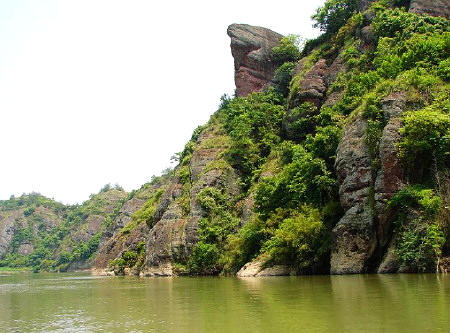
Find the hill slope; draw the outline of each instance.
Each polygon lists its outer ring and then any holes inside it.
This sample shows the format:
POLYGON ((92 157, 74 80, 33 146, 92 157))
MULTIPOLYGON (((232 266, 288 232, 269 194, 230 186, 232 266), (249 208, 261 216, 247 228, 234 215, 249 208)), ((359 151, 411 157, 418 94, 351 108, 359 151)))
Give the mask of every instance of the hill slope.
POLYGON ((179 157, 179 164, 174 170, 131 194, 109 187, 78 207, 65 207, 41 196, 31 195, 2 202, 0 212, 0 265, 32 266, 36 269, 59 270, 93 267, 103 273, 152 275, 236 273, 241 276, 329 273, 340 274, 374 272, 382 273, 448 270, 450 250, 450 89, 450 39, 449 8, 445 1, 367 1, 333 0, 317 11, 315 18, 324 34, 316 40, 308 41, 300 53, 292 36, 284 37, 268 29, 243 25, 231 25, 228 30, 235 64, 236 98, 223 97, 219 109, 207 124, 196 129, 179 157))

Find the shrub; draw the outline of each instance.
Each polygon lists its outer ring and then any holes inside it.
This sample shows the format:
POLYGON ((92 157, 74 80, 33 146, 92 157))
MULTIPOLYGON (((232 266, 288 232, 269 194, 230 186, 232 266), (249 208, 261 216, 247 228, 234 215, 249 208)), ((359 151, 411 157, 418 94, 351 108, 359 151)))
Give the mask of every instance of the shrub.
POLYGON ((318 210, 307 206, 303 206, 302 210, 297 214, 282 221, 279 227, 275 232, 274 236, 265 243, 263 250, 268 253, 274 262, 291 264, 295 263, 298 268, 303 269, 311 266, 319 261, 320 259, 328 250, 325 229, 321 220, 320 214, 318 210))
POLYGON ((296 67, 296 63, 294 62, 286 62, 281 65, 281 66, 277 68, 274 74, 273 80, 275 83, 276 90, 282 94, 286 97, 288 95, 289 91, 289 85, 292 79, 294 71, 296 67))
POLYGON ((237 169, 241 175, 245 189, 249 188, 253 174, 263 162, 272 149, 272 147, 280 142, 281 124, 284 114, 283 98, 282 95, 273 91, 265 93, 254 93, 244 98, 240 97, 232 100, 226 103, 224 108, 218 112, 224 114, 225 122, 224 126, 231 138, 231 146, 227 151, 226 155, 231 165, 237 169))
POLYGON ((402 139, 399 145, 401 157, 411 174, 416 174, 412 178, 420 181, 423 175, 426 177, 433 165, 437 170, 448 165, 450 150, 450 115, 434 110, 430 107, 419 111, 407 113, 404 119, 404 127, 401 129, 402 139))
POLYGON ((420 185, 413 186, 407 186, 405 187, 395 194, 389 202, 389 207, 397 210, 400 212, 402 212, 409 208, 421 210, 425 213, 428 219, 433 219, 436 215, 442 206, 442 202, 440 198, 435 194, 433 190, 424 188, 420 185))
POLYGON ((261 181, 256 190, 255 201, 256 208, 263 216, 267 216, 278 207, 283 208, 294 208, 303 203, 309 203, 318 206, 323 204, 335 195, 337 188, 337 184, 327 169, 325 161, 315 157, 301 146, 293 146, 292 161, 283 168, 282 172, 272 177, 266 178, 261 181))
POLYGON ((338 32, 341 27, 347 22, 357 9, 357 0, 327 0, 324 5, 325 6, 320 7, 312 17, 316 22, 313 26, 319 28, 327 34, 332 34, 338 32))
POLYGON ((287 115, 285 125, 285 130, 288 137, 292 139, 299 140, 304 139, 306 135, 313 132, 315 128, 316 122, 316 117, 318 113, 317 107, 313 103, 309 102, 306 102, 290 110, 287 115))
POLYGON ((255 218, 248 222, 235 234, 229 234, 225 248, 226 252, 224 258, 225 270, 231 272, 235 272, 241 268, 245 264, 255 258, 258 254, 268 234, 265 228, 265 223, 259 218, 255 218))
POLYGON ((436 263, 441 255, 445 239, 443 231, 435 224, 421 224, 417 223, 401 230, 399 234, 399 238, 395 252, 399 257, 402 264, 419 271, 432 271, 436 268, 436 263))
POLYGON ((441 61, 438 67, 438 73, 439 75, 443 80, 450 81, 450 58, 447 59, 442 61, 441 61))
POLYGON ((274 61, 278 64, 282 64, 288 62, 295 62, 299 60, 300 56, 300 52, 299 48, 300 42, 300 37, 296 35, 287 35, 289 36, 282 37, 279 45, 275 46, 272 50, 272 56, 274 61))
POLYGON ((410 38, 412 34, 417 33, 421 34, 430 33, 442 33, 446 31, 449 31, 450 27, 449 21, 442 17, 433 17, 426 15, 419 15, 399 9, 387 9, 378 11, 374 20, 373 25, 375 32, 379 37, 386 37, 404 39, 410 38))
POLYGON ((402 264, 418 271, 432 271, 435 267, 436 263, 441 255, 445 240, 444 233, 441 226, 435 221, 442 207, 442 201, 440 197, 436 195, 433 190, 417 186, 408 186, 399 191, 389 202, 389 208, 394 210, 397 215, 396 225, 397 237, 396 248, 395 252, 398 256, 402 264))
POLYGON ((221 269, 219 265, 220 253, 216 245, 214 244, 209 244, 201 241, 196 244, 188 261, 187 266, 190 272, 196 274, 213 274, 217 273, 221 269))
POLYGON ((335 126, 327 126, 323 127, 317 127, 315 135, 308 135, 305 144, 305 148, 313 154, 313 156, 323 159, 330 170, 334 170, 334 163, 337 149, 341 135, 342 131, 341 127, 335 126))
POLYGON ((121 232, 123 234, 131 232, 134 227, 143 222, 144 222, 150 227, 152 227, 154 223, 154 216, 161 197, 164 192, 164 188, 160 188, 154 193, 140 209, 133 213, 132 218, 132 222, 126 225, 121 232))

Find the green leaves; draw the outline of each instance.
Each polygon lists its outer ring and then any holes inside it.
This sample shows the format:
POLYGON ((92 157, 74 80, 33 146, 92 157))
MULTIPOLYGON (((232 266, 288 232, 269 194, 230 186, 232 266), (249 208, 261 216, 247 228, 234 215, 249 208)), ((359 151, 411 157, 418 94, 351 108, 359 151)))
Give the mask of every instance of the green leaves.
POLYGON ((450 157, 450 114, 436 110, 432 106, 418 111, 407 113, 404 119, 405 126, 401 129, 402 139, 399 145, 400 151, 400 155, 407 166, 412 169, 416 167, 430 168, 433 162, 436 168, 441 168, 448 165, 450 157))
POLYGON ((284 219, 276 230, 273 236, 264 244, 263 251, 269 254, 273 261, 277 263, 285 263, 294 264, 300 269, 309 267, 320 260, 321 256, 327 251, 326 230, 322 222, 320 214, 318 210, 307 206, 303 206, 301 211, 288 218, 284 219))
POLYGON ((245 187, 248 188, 254 173, 260 166, 264 160, 269 154, 273 146, 277 144, 281 141, 281 124, 284 114, 283 98, 282 95, 273 91, 265 93, 254 93, 244 98, 239 97, 227 102, 223 108, 218 111, 225 115, 225 126, 224 126, 231 138, 231 147, 227 153, 227 157, 231 165, 237 169, 240 173, 245 187))
POLYGON ((304 149, 301 145, 292 146, 292 161, 283 168, 282 172, 272 177, 266 178, 261 181, 257 188, 255 199, 255 204, 258 212, 267 217, 272 211, 279 207, 284 208, 294 208, 303 203, 308 203, 319 206, 326 202, 337 191, 337 184, 335 180, 327 169, 325 161, 319 158, 315 157, 304 149))
POLYGON ((324 5, 325 6, 320 7, 312 17, 317 23, 314 24, 314 27, 318 28, 328 34, 332 34, 338 32, 339 30, 347 21, 353 15, 357 8, 357 0, 327 0, 324 5))
POLYGON ((279 45, 275 46, 272 50, 272 57, 276 64, 282 64, 286 62, 295 62, 299 60, 300 56, 300 52, 299 47, 301 39, 298 35, 289 35, 282 38, 279 45))

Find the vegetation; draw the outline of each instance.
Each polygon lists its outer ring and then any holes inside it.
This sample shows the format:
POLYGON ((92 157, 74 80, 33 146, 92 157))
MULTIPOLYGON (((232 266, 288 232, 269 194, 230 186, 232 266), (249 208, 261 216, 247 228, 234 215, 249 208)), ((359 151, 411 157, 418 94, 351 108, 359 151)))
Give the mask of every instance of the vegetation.
MULTIPOLYGON (((137 226, 154 227, 156 211, 169 180, 174 180, 181 191, 172 199, 182 210, 182 218, 189 218, 193 201, 199 210, 198 241, 188 258, 175 258, 174 266, 179 272, 195 274, 217 274, 221 272, 235 272, 248 262, 258 257, 267 264, 288 264, 301 273, 326 272, 328 268, 332 230, 343 214, 340 204, 336 168, 336 153, 345 125, 363 119, 365 132, 362 138, 370 156, 372 179, 376 179, 381 169, 380 142, 385 127, 392 117, 399 117, 403 128, 399 131, 398 156, 403 164, 406 184, 388 203, 388 210, 394 217, 394 251, 402 266, 415 271, 433 271, 442 257, 450 255, 450 175, 450 23, 446 19, 410 13, 401 8, 409 4, 403 0, 374 2, 366 13, 358 13, 358 2, 354 0, 328 0, 313 17, 324 34, 316 40, 306 42, 304 49, 296 36, 286 36, 272 51, 276 69, 272 86, 265 91, 242 97, 222 96, 220 106, 207 125, 196 128, 182 152, 172 158, 178 162, 177 168, 167 170, 162 177, 154 178, 147 186, 152 187, 144 206, 133 214, 131 220, 120 232, 120 237, 128 237, 137 226), (343 66, 322 100, 305 98, 301 82, 320 58, 329 66, 337 60, 343 66), (194 153, 199 149, 219 149, 221 154, 205 165, 200 176, 214 170, 231 171, 238 179, 239 189, 229 188, 224 178, 215 184, 197 183, 191 169, 194 153), (402 111, 394 115, 388 113, 385 106, 394 97, 405 104, 402 111), (328 97, 333 97, 333 103, 324 103, 328 97), (371 25, 370 33, 361 29, 371 25), (198 189, 193 197, 192 189, 198 189)), ((138 195, 138 190, 126 195, 120 187, 108 185, 82 205, 68 207, 36 194, 27 195, 0 202, 0 214, 7 214, 15 209, 23 213, 7 254, 0 258, 0 266, 31 267, 35 270, 65 270, 77 262, 91 260, 106 232, 110 231, 124 201, 138 195), (101 219, 102 228, 82 241, 73 242, 73 234, 85 232, 89 220, 101 219), (33 244, 32 254, 20 255, 18 249, 23 243, 33 244), (55 226, 46 226, 45 219, 49 214, 59 221, 55 226)), ((142 267, 145 256, 145 243, 139 243, 110 262, 110 267, 120 275, 126 270, 142 267)), ((375 198, 373 189, 368 196, 372 204, 375 198)))
POLYGON ((32 267, 33 271, 66 271, 71 264, 89 259, 96 251, 109 221, 113 220, 126 195, 120 187, 107 185, 97 194, 81 205, 66 206, 37 194, 24 195, 20 197, 1 202, 1 211, 18 210, 23 209, 23 218, 18 220, 11 247, 8 251, 0 260, 0 266, 17 267, 32 267), (88 218, 101 219, 104 227, 94 235, 87 234, 87 240, 75 242, 72 238, 75 233, 86 233, 88 218), (20 244, 30 244, 33 251, 28 254, 19 254, 18 249, 20 244), (48 219, 54 220, 55 225, 47 224, 48 219), (111 204, 115 207, 110 211, 111 204))
POLYGON ((111 270, 114 270, 116 274, 124 274, 125 269, 128 268, 138 267, 139 269, 144 264, 145 256, 145 242, 139 242, 137 245, 135 250, 130 250, 123 252, 119 258, 114 259, 109 262, 109 266, 111 270))
POLYGON ((406 187, 397 193, 391 200, 389 204, 391 209, 395 210, 397 214, 396 226, 397 230, 397 235, 396 252, 402 264, 410 269, 418 271, 430 271, 434 269, 442 254, 442 249, 445 243, 445 235, 442 227, 438 222, 437 218, 440 211, 443 207, 441 198, 435 194, 433 190, 429 189, 425 189, 417 185, 406 187))
POLYGON ((332 34, 337 33, 342 26, 347 23, 347 22, 357 9, 357 0, 327 0, 322 8, 321 6, 317 11, 312 17, 316 22, 314 26, 320 29, 327 34, 332 34))

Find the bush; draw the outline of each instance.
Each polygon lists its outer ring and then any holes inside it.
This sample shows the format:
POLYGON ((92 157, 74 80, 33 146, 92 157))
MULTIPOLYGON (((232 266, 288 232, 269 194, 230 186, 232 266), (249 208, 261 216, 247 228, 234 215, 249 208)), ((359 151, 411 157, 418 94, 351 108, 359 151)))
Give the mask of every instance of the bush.
POLYGON ((440 198, 436 195, 432 189, 428 189, 424 188, 420 185, 416 185, 414 186, 407 186, 402 189, 398 192, 395 195, 389 202, 389 207, 401 212, 403 212, 409 208, 417 209, 423 211, 428 219, 433 219, 438 213, 442 206, 442 202, 440 198))
POLYGON ((321 220, 320 214, 318 210, 307 206, 303 206, 302 210, 295 215, 282 221, 279 227, 275 232, 274 236, 265 243, 263 250, 268 253, 274 262, 281 263, 295 264, 301 270, 307 268, 320 261, 321 257, 328 251, 325 229, 321 220))
POLYGON ((449 58, 445 60, 441 61, 438 67, 438 73, 439 75, 443 80, 450 81, 450 58, 449 58))
POLYGON ((196 274, 215 274, 220 271, 221 268, 219 264, 220 254, 219 250, 215 244, 210 244, 199 241, 195 246, 189 259, 187 266, 190 272, 196 274))
POLYGON ((400 231, 395 253, 398 255, 402 264, 418 271, 433 271, 436 267, 436 263, 441 255, 443 246, 445 242, 444 233, 437 224, 421 224, 416 222, 415 224, 404 228, 400 231))
POLYGON ((291 139, 299 141, 305 138, 307 134, 313 133, 316 123, 316 117, 319 113, 317 108, 312 102, 306 102, 290 110, 287 114, 285 125, 285 129, 287 137, 291 139))
POLYGON ((440 197, 436 195, 433 190, 417 186, 408 186, 399 191, 389 202, 389 208, 394 210, 397 214, 396 227, 397 235, 396 248, 395 252, 398 256, 402 264, 412 269, 419 271, 432 271, 435 267, 436 263, 441 255, 445 240, 445 236, 441 226, 436 221, 438 214, 442 208, 442 201, 440 197))
POLYGON ((273 91, 265 93, 253 93, 245 98, 239 97, 227 102, 224 108, 218 111, 225 116, 225 129, 231 137, 231 146, 228 150, 226 155, 231 165, 238 170, 241 175, 244 186, 244 190, 248 188, 254 173, 260 166, 271 151, 273 146, 277 145, 281 140, 280 136, 281 132, 281 124, 284 114, 283 98, 282 95, 273 91))
POLYGON ((450 115, 435 110, 430 107, 419 111, 407 113, 404 119, 404 126, 401 130, 402 139, 399 145, 401 156, 413 179, 417 181, 421 181, 423 177, 427 178, 430 173, 433 166, 438 169, 448 166, 450 154, 450 115))
POLYGON ((282 37, 279 45, 275 46, 272 50, 272 56, 275 63, 279 65, 288 62, 295 62, 299 60, 300 56, 299 43, 300 45, 300 37, 296 35, 287 35, 289 36, 282 37))
POLYGON ((248 222, 235 234, 229 234, 225 248, 226 252, 224 258, 225 270, 233 273, 237 271, 245 264, 253 259, 258 255, 261 248, 268 235, 267 231, 265 228, 266 224, 259 218, 255 218, 248 222))
POLYGON ((263 216, 267 216, 277 208, 294 208, 303 203, 308 203, 319 206, 327 202, 330 198, 334 197, 337 190, 337 185, 336 180, 332 178, 330 173, 327 169, 325 161, 315 157, 301 146, 297 145, 292 147, 292 161, 283 168, 282 172, 272 177, 266 178, 261 181, 256 190, 255 201, 256 208, 263 216))
POLYGON ((330 171, 334 169, 334 165, 336 154, 337 149, 340 139, 342 131, 341 127, 335 126, 328 126, 324 127, 317 127, 315 135, 308 135, 305 144, 305 148, 313 154, 313 156, 323 159, 330 171))
POLYGON ((442 17, 433 17, 426 15, 419 15, 399 9, 387 9, 378 11, 376 16, 373 22, 373 26, 376 34, 380 37, 386 37, 395 38, 404 40, 410 38, 415 33, 423 34, 430 33, 443 33, 450 30, 450 26, 449 21, 442 17))
POLYGON ((338 32, 341 27, 345 25, 348 20, 353 15, 357 8, 357 0, 327 0, 324 5, 325 6, 320 7, 312 17, 316 22, 313 27, 319 28, 327 34, 332 34, 338 32))
POLYGON ((277 68, 274 74, 273 80, 275 83, 275 89, 286 97, 288 95, 289 91, 289 85, 292 79, 294 71, 296 67, 296 63, 294 62, 286 62, 281 65, 281 66, 277 68))
POLYGON ((123 228, 122 234, 129 233, 134 227, 143 222, 144 222, 150 227, 152 227, 154 223, 154 216, 162 195, 164 192, 164 188, 160 188, 154 193, 140 209, 133 213, 132 217, 132 221, 123 228))

